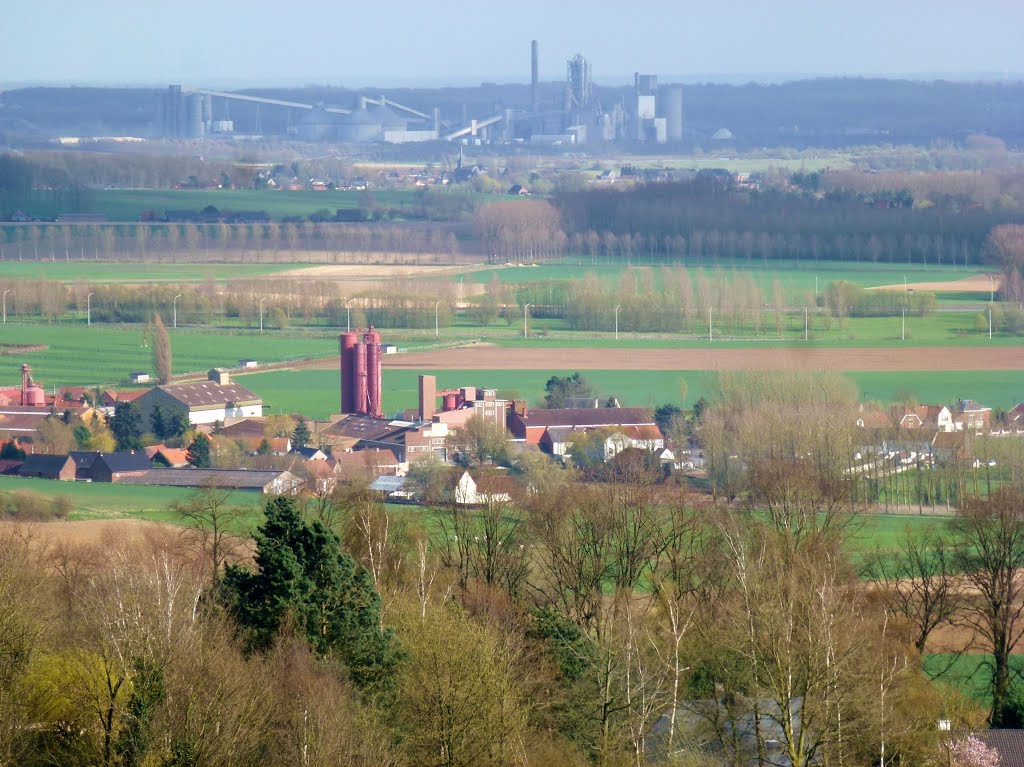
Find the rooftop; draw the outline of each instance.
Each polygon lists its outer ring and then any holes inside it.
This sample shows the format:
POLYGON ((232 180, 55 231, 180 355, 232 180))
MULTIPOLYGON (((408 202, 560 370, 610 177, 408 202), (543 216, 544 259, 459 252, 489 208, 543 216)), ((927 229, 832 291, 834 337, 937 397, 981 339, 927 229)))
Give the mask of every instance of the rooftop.
POLYGON ((156 387, 179 401, 191 409, 196 408, 218 406, 230 403, 237 404, 256 404, 262 401, 260 397, 247 389, 235 383, 229 383, 224 385, 211 381, 203 381, 194 383, 163 385, 156 387))
POLYGON ((637 425, 654 424, 653 420, 644 408, 565 408, 561 409, 545 409, 531 410, 524 416, 519 416, 527 427, 571 427, 637 425))

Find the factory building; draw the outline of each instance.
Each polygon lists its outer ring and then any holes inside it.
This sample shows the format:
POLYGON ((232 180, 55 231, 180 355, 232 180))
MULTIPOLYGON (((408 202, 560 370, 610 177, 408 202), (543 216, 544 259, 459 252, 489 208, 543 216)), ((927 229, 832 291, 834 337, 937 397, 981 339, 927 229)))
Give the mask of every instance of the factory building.
POLYGON ((382 418, 382 347, 380 334, 371 326, 365 334, 350 332, 343 333, 339 336, 341 384, 341 412, 347 414, 361 414, 376 418, 382 418))

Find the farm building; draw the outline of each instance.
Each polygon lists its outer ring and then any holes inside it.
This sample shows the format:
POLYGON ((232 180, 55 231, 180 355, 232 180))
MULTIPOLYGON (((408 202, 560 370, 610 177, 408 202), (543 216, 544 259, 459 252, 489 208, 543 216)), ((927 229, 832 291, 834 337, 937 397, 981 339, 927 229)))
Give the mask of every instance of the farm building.
POLYGON ((4 442, 34 435, 37 429, 50 414, 49 410, 26 406, 0 406, 0 442, 4 442))
POLYGON ((159 406, 165 418, 178 413, 186 415, 190 424, 210 424, 231 418, 262 417, 262 399, 247 389, 231 381, 228 373, 217 368, 209 372, 207 381, 193 383, 161 385, 147 391, 136 402, 143 423, 149 423, 154 409, 159 406))
MULTIPOLYGON (((604 460, 609 460, 627 448, 635 448, 647 451, 664 450, 664 438, 657 426, 652 424, 616 427, 599 427, 604 434, 603 446, 604 460)), ((573 443, 573 438, 595 430, 591 428, 561 427, 550 427, 543 432, 539 444, 544 451, 557 456, 565 455, 573 443)))
POLYGON ((523 440, 528 444, 539 444, 545 432, 549 429, 557 429, 582 430, 600 428, 622 430, 627 427, 657 427, 652 418, 644 408, 576 408, 528 410, 524 408, 522 413, 511 411, 508 416, 508 429, 516 439, 523 440))
POLYGON ((119 483, 129 477, 136 476, 152 468, 152 464, 144 451, 136 451, 132 450, 109 453, 86 451, 72 451, 69 456, 74 462, 76 467, 76 479, 98 482, 110 482, 119 483))
POLYGON ((234 490, 253 491, 265 494, 293 494, 301 487, 302 481, 290 472, 281 470, 213 469, 195 469, 153 468, 148 471, 126 479, 123 484, 183 487, 216 487, 234 490))
POLYGON ((131 372, 129 379, 130 383, 135 384, 148 383, 150 380, 150 376, 148 372, 141 371, 131 372))
POLYGON ((66 481, 74 481, 76 477, 76 466, 74 460, 68 455, 31 454, 27 456, 18 471, 18 476, 25 477, 66 481))

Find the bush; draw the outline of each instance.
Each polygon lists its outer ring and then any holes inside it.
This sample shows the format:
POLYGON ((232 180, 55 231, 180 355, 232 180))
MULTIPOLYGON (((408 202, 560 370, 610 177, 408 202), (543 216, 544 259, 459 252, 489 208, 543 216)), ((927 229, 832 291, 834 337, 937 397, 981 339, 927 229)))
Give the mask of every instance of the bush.
POLYGON ((43 522, 66 519, 72 509, 72 505, 69 499, 63 496, 52 499, 41 497, 31 493, 17 491, 0 495, 0 517, 21 521, 43 522))

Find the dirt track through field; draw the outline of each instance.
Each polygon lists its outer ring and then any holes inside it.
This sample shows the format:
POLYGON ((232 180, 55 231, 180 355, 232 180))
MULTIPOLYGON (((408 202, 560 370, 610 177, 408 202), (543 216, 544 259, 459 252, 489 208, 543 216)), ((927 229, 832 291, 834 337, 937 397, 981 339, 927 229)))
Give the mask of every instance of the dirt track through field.
POLYGON ((1001 277, 995 276, 991 277, 985 273, 951 281, 923 282, 910 283, 906 285, 901 283, 868 288, 872 290, 880 290, 903 291, 904 289, 937 292, 984 292, 992 290, 999 290, 1001 286, 1001 277))
POLYGON ((487 346, 475 346, 386 356, 383 365, 388 368, 498 370, 571 370, 833 370, 844 371, 1011 370, 1024 369, 1024 347, 997 347, 990 349, 972 347, 836 348, 682 349, 550 348, 516 349, 487 346))

